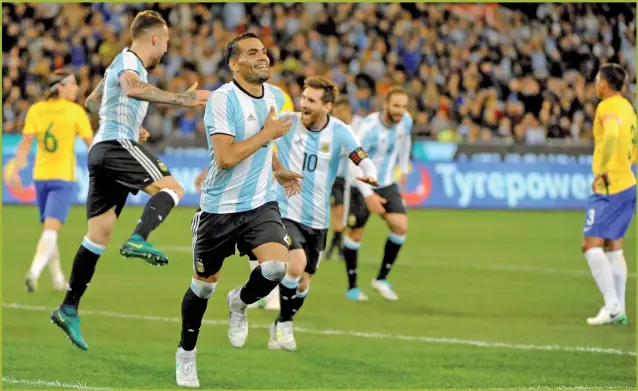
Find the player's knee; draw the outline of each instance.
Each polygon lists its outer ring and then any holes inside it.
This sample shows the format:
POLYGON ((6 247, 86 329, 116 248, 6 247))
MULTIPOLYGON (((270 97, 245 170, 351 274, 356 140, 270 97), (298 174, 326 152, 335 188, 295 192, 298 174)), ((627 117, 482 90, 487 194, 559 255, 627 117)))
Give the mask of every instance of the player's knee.
POLYGON ((360 247, 361 239, 359 236, 358 240, 349 235, 344 239, 343 244, 344 248, 351 250, 358 250, 360 247))
POLYGON ((405 237, 407 234, 407 224, 404 225, 400 224, 392 227, 391 231, 392 233, 393 234, 397 236, 401 236, 405 237))
POLYGON ((589 249, 600 247, 601 249, 604 245, 604 240, 596 238, 584 238, 581 244, 581 251, 584 255, 589 249))
POLYGON ((302 277, 299 282, 297 290, 298 292, 297 296, 299 296, 299 292, 306 292, 309 290, 311 279, 310 275, 308 273, 304 273, 302 277))
POLYGON ((213 295, 217 282, 209 282, 194 278, 192 278, 191 286, 190 287, 195 295, 202 299, 209 299, 213 295))
POLYGON ((285 277, 287 267, 286 262, 280 261, 266 261, 260 264, 262 274, 265 278, 271 281, 280 281, 285 277))
POLYGON ((363 231, 359 229, 353 229, 348 232, 347 238, 354 242, 359 243, 362 241, 363 233, 363 231))

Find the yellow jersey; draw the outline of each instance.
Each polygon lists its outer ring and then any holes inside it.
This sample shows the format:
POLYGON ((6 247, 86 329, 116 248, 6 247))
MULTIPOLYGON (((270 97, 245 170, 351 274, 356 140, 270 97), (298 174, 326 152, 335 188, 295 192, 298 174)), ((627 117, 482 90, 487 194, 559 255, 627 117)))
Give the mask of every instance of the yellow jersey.
POLYGON ((293 112, 294 110, 294 105, 292 100, 289 94, 284 91, 282 90, 284 97, 284 103, 280 112, 293 112))
POLYGON ((61 99, 53 99, 36 103, 28 109, 22 134, 34 134, 37 141, 37 148, 33 176, 33 180, 53 180, 76 181, 76 168, 75 145, 76 136, 83 138, 88 138, 93 136, 92 128, 86 111, 76 103, 61 99))
POLYGON ((604 120, 611 117, 617 119, 619 124, 618 137, 616 148, 607 165, 609 184, 608 190, 601 180, 596 184, 596 194, 615 194, 623 191, 636 184, 636 179, 631 169, 632 164, 635 160, 636 148, 636 114, 630 102, 623 97, 617 95, 604 100, 599 103, 596 110, 593 133, 594 139, 594 150, 592 168, 595 175, 601 173, 602 169, 603 145, 604 132, 603 125, 604 120))

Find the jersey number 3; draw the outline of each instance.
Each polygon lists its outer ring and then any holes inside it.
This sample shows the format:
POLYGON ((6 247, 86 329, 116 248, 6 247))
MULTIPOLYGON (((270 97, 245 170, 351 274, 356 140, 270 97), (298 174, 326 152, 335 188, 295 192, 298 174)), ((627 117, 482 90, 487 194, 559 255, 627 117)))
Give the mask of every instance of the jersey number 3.
POLYGON ((43 148, 48 152, 52 153, 56 151, 58 147, 58 141, 54 134, 51 131, 53 127, 53 122, 51 122, 47 128, 44 134, 44 136, 42 140, 43 148))

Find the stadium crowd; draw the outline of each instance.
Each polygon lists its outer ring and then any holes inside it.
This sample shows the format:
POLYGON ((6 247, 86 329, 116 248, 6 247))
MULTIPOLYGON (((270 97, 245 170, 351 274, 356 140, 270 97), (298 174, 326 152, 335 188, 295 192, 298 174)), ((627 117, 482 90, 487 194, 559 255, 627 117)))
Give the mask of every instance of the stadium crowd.
MULTIPOLYGON (((563 139, 574 143, 590 141, 596 99, 592 81, 599 65, 608 61, 620 62, 631 74, 627 96, 635 103, 636 67, 635 6, 578 4, 494 5, 396 4, 250 4, 228 3, 224 4, 156 4, 152 8, 162 13, 171 25, 171 41, 162 65, 148 76, 151 83, 172 91, 180 91, 198 81, 201 88, 213 90, 231 78, 223 64, 223 47, 236 34, 247 31, 258 34, 270 52, 273 64, 271 82, 285 89, 297 105, 304 76, 321 75, 334 80, 349 97, 354 110, 362 116, 379 108, 382 94, 393 84, 401 84, 411 93, 415 135, 445 140, 476 142, 503 139, 530 144, 546 143, 548 139, 563 139)), ((97 84, 114 56, 130 43, 127 28, 136 12, 146 4, 3 4, 3 133, 20 132, 28 106, 44 96, 45 78, 53 69, 72 67, 78 79, 82 101, 97 84)), ((167 137, 193 139, 203 134, 202 112, 151 105, 144 126, 151 131, 151 143, 167 137)))

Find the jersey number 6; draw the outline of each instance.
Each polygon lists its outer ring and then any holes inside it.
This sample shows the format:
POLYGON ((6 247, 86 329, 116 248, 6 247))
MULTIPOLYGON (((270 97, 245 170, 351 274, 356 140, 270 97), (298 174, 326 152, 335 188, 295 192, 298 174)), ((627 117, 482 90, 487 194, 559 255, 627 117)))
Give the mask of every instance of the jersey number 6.
POLYGON ((43 141, 42 139, 44 149, 48 152, 52 153, 56 151, 58 146, 58 142, 56 138, 51 132, 51 130, 53 126, 53 122, 51 122, 47 128, 44 134, 43 141))

